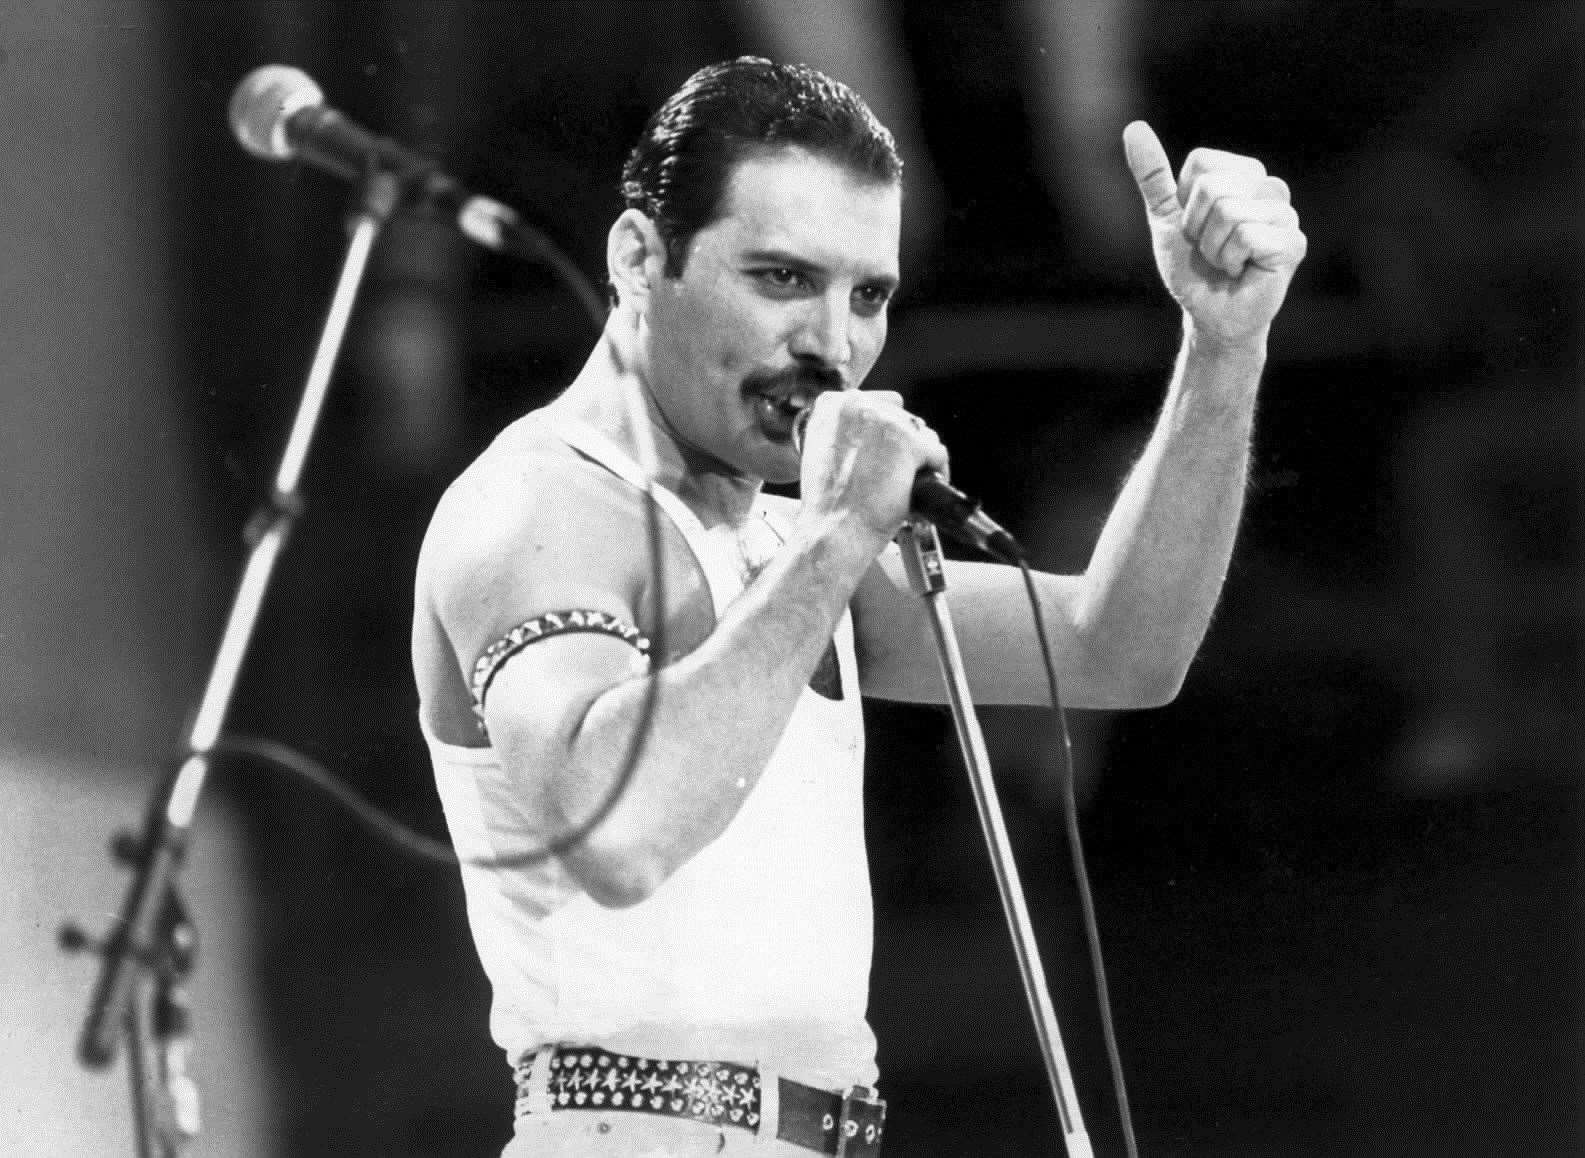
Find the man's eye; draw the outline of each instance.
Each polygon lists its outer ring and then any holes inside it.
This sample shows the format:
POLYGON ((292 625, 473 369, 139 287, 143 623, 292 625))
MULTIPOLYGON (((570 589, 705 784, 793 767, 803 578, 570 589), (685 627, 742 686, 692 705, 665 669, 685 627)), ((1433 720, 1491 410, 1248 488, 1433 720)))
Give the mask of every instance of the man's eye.
POLYGON ((854 295, 856 303, 862 308, 872 312, 878 311, 888 303, 891 295, 887 289, 877 286, 866 286, 857 288, 854 295))
POLYGON ((799 272, 790 268, 778 267, 759 271, 758 275, 761 281, 774 288, 799 288, 807 284, 807 279, 799 272))

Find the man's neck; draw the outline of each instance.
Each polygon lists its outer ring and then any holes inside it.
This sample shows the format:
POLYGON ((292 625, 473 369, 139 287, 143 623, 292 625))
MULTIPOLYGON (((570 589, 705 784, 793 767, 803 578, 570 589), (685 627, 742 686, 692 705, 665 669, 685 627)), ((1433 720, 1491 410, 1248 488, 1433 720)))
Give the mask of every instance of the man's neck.
POLYGON ((646 469, 652 469, 657 483, 683 500, 707 528, 723 523, 736 527, 749 517, 762 487, 762 480, 738 474, 723 463, 687 444, 673 431, 636 368, 621 356, 620 346, 607 331, 570 387, 553 403, 603 433, 646 469), (649 446, 653 446, 653 464, 650 460, 649 446))

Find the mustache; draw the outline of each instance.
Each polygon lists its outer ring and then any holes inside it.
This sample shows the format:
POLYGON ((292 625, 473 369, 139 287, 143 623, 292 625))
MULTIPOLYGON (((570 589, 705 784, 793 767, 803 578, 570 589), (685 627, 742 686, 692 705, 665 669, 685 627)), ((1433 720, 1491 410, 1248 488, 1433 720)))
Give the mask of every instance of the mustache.
POLYGON ((813 365, 795 365, 780 370, 755 372, 746 377, 743 384, 743 391, 771 398, 784 403, 798 393, 811 394, 841 390, 846 383, 840 371, 828 367, 813 365))

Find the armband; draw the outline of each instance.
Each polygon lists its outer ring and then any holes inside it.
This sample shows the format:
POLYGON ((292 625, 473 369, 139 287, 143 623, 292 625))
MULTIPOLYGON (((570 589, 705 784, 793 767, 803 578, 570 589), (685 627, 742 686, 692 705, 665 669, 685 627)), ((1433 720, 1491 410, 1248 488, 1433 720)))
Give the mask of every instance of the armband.
POLYGON ((515 627, 487 648, 474 665, 470 682, 473 705, 481 730, 485 729, 484 702, 490 685, 504 663, 531 643, 562 634, 578 632, 606 634, 627 642, 647 659, 650 654, 650 642, 636 627, 610 614, 594 610, 571 610, 541 614, 515 627))

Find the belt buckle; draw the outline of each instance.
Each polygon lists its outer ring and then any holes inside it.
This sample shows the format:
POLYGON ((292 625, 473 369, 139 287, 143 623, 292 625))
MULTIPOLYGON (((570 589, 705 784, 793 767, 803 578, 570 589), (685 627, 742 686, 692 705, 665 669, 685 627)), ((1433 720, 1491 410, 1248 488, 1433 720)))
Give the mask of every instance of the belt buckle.
POLYGON ((860 1085, 847 1087, 843 1094, 837 1134, 837 1158, 878 1158, 887 1105, 873 1088, 860 1085))

